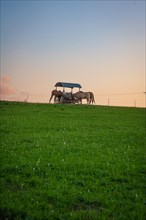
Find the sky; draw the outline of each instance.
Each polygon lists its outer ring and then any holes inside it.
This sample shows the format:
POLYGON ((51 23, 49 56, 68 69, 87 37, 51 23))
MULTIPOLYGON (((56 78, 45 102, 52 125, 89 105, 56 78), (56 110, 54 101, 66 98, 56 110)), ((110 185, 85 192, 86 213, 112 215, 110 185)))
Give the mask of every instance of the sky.
POLYGON ((42 1, 37 0, 15 1, 1 0, 1 99, 4 100, 28 101, 33 102, 48 102, 52 90, 55 89, 54 85, 58 82, 68 82, 79 83, 82 87, 82 91, 93 91, 97 105, 111 105, 145 107, 145 36, 145 0, 99 1, 62 1, 42 1))

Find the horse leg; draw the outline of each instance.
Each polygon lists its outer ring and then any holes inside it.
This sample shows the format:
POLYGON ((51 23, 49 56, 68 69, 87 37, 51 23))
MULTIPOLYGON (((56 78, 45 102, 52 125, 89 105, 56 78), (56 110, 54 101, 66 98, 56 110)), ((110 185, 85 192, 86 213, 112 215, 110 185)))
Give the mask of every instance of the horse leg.
POLYGON ((49 104, 51 102, 53 95, 52 93, 51 96, 49 100, 49 104))
POLYGON ((93 98, 90 99, 90 104, 94 105, 93 104, 93 98))
POLYGON ((90 104, 90 101, 87 96, 87 100, 86 98, 87 102, 87 104, 91 105, 90 104))
POLYGON ((60 103, 61 96, 58 97, 58 102, 60 103))
POLYGON ((56 103, 56 96, 54 96, 54 103, 56 103))
POLYGON ((55 96, 54 99, 54 103, 60 103, 60 100, 58 96, 55 96))
POLYGON ((91 100, 90 93, 88 93, 86 100, 87 98, 87 104, 89 104, 90 106, 91 100))

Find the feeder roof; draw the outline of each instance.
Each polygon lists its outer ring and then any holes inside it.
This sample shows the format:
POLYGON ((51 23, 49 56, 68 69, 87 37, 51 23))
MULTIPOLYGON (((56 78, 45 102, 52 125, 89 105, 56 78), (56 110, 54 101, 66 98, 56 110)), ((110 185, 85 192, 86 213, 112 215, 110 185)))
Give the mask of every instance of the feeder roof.
POLYGON ((76 88, 74 87, 78 88, 82 88, 80 84, 74 83, 58 82, 55 84, 55 87, 61 87, 72 88, 76 88))

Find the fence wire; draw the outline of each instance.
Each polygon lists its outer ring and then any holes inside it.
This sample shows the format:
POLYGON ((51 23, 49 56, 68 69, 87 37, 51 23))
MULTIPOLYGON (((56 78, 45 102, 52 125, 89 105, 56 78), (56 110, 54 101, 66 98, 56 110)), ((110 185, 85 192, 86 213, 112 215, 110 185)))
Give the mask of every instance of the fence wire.
MULTIPOLYGON (((111 94, 97 94, 95 93, 94 95, 96 103, 95 103, 96 105, 113 106, 118 106, 137 107, 146 107, 146 93, 144 92, 138 92, 136 93, 129 93, 111 94)), ((23 102, 38 103, 49 103, 50 94, 46 95, 47 94, 25 94, 21 93, 16 95, 10 96, 2 96, 1 95, 0 100, 9 101, 23 102)), ((86 104, 86 100, 83 100, 83 104, 86 104)), ((53 98, 51 103, 55 102, 53 98)))

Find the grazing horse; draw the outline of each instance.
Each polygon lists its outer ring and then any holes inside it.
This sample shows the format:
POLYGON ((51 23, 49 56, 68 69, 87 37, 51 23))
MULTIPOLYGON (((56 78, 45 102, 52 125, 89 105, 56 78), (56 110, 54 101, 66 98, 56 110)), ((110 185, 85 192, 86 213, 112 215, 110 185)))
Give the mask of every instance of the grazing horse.
POLYGON ((90 93, 90 105, 92 102, 92 106, 94 102, 95 104, 94 94, 92 92, 88 92, 90 93))
POLYGON ((63 91, 62 93, 59 89, 59 91, 57 90, 53 90, 51 93, 51 98, 50 96, 49 103, 50 103, 54 95, 54 101, 55 101, 57 97, 60 104, 60 100, 63 94, 63 91))
POLYGON ((86 99, 87 100, 87 104, 90 104, 90 93, 89 92, 85 92, 79 91, 80 92, 73 93, 73 97, 76 99, 82 104, 82 99, 86 99))
POLYGON ((73 97, 71 92, 65 92, 67 93, 64 92, 62 96, 60 101, 62 102, 60 103, 71 103, 72 100, 73 102, 73 97))

